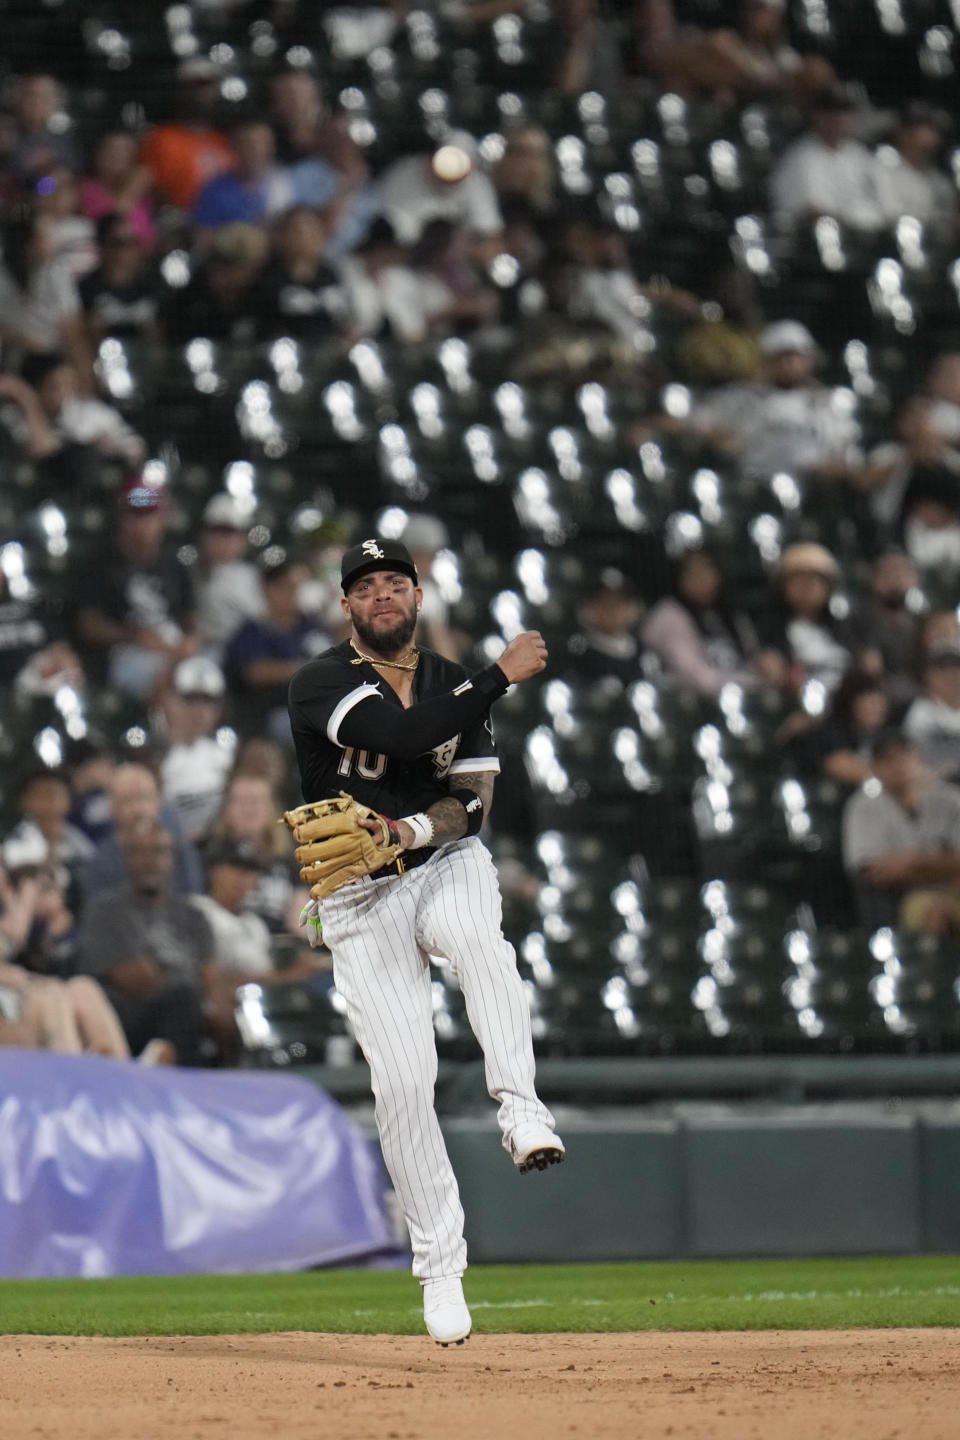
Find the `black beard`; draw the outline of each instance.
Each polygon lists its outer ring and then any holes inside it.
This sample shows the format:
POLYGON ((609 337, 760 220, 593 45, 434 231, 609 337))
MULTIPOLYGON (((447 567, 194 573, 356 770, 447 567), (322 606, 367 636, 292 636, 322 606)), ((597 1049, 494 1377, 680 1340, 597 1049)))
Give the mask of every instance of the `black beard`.
POLYGON ((377 632, 365 622, 353 616, 353 624, 359 638, 367 649, 383 656, 388 656, 400 653, 410 646, 416 626, 416 611, 403 618, 392 630, 377 632))

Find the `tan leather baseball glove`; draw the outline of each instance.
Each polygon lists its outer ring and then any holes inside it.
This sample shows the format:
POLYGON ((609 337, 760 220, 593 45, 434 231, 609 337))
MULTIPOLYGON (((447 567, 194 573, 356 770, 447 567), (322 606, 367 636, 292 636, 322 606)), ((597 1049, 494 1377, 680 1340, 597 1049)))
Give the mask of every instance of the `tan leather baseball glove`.
POLYGON ((384 866, 397 857, 403 849, 395 822, 358 802, 341 790, 339 797, 305 804, 284 814, 282 818, 298 842, 295 855, 301 866, 300 877, 309 887, 312 898, 320 901, 341 887, 384 866), (361 826, 360 820, 377 821, 379 834, 372 833, 361 826))

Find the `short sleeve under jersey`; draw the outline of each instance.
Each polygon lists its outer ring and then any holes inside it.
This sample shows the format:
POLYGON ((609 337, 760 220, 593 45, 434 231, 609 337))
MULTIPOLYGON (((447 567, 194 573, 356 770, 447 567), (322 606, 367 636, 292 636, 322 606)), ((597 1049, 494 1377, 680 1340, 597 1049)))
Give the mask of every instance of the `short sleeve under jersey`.
POLYGON ((422 811, 457 787, 456 774, 499 771, 489 710, 491 703, 506 691, 507 680, 496 664, 472 677, 459 665, 423 648, 414 680, 412 705, 407 710, 391 687, 368 662, 360 660, 346 641, 308 663, 294 676, 289 689, 289 712, 305 801, 319 800, 346 791, 358 801, 394 818, 422 811))

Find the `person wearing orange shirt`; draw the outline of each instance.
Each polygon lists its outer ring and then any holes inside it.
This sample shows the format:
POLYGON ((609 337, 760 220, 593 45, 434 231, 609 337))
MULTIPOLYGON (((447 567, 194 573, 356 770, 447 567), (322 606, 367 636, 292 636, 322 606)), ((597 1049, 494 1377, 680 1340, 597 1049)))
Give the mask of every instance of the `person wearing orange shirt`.
POLYGON ((190 209, 199 191, 213 179, 235 166, 235 156, 227 140, 213 125, 214 108, 218 100, 217 71, 213 63, 202 57, 193 57, 182 62, 177 73, 180 84, 177 118, 156 126, 143 141, 140 159, 150 172, 155 187, 162 197, 183 210, 190 209))

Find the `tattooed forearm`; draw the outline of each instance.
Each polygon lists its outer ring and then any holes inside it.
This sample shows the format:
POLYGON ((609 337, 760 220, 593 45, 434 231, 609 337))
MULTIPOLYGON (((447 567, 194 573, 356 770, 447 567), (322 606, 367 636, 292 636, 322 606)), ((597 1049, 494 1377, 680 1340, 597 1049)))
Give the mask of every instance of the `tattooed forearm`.
MULTIPOLYGON (((442 844, 462 837, 466 834, 467 820, 463 806, 457 798, 449 797, 436 802, 426 811, 434 825, 434 844, 442 844)), ((470 789, 479 795, 483 803, 485 816, 489 814, 493 794, 494 776, 486 772, 456 775, 456 788, 470 789)))
POLYGON ((451 797, 439 801, 430 806, 426 812, 434 826, 433 844, 438 845, 461 838, 466 834, 467 820, 463 805, 457 800, 451 797))

